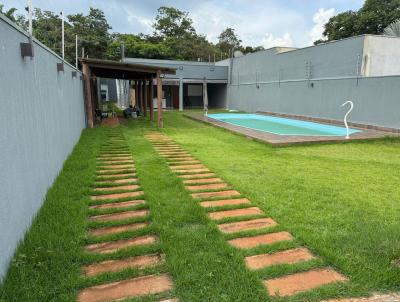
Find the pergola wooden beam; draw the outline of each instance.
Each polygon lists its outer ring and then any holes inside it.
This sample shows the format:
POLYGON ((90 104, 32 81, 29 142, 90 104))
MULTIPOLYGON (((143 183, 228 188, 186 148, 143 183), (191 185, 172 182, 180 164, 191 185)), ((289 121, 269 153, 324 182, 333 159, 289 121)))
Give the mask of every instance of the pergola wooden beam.
POLYGON ((133 64, 129 63, 85 58, 86 59, 80 59, 83 69, 85 88, 85 104, 88 127, 92 128, 94 125, 94 108, 95 108, 93 95, 95 87, 91 82, 92 76, 117 79, 130 80, 135 81, 135 101, 145 116, 147 115, 147 108, 148 96, 150 96, 150 119, 154 120, 152 80, 156 75, 157 81, 157 92, 158 114, 158 127, 163 128, 162 89, 161 74, 176 74, 176 68, 167 68, 163 66, 159 66, 140 64, 133 64), (149 79, 151 80, 150 89, 150 93, 148 93, 145 83, 149 79))
POLYGON ((150 79, 149 88, 149 96, 150 112, 150 121, 153 122, 154 120, 154 113, 153 96, 153 78, 150 79))
POLYGON ((161 74, 161 70, 158 70, 156 75, 157 79, 157 109, 158 115, 157 113, 158 119, 158 126, 159 128, 163 128, 163 119, 162 100, 162 91, 161 74))
POLYGON ((94 124, 94 119, 92 101, 93 103, 92 96, 91 73, 90 68, 87 64, 83 63, 82 65, 82 69, 84 78, 85 100, 85 105, 87 120, 87 125, 89 128, 93 128, 94 124))
POLYGON ((143 116, 146 117, 147 117, 147 109, 148 97, 147 84, 147 80, 144 80, 143 83, 143 116))

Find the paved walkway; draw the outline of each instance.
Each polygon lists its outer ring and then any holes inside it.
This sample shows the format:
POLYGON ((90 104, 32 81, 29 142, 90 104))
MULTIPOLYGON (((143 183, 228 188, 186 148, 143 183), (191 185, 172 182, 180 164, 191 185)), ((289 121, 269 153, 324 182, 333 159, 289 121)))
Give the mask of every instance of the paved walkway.
MULTIPOLYGON (((160 132, 150 131, 144 135, 153 145, 160 156, 164 157, 171 170, 181 179, 193 198, 199 201, 200 206, 209 209, 208 216, 217 223, 220 232, 234 236, 228 243, 238 249, 248 249, 282 242, 293 241, 295 237, 286 231, 274 232, 271 228, 279 225, 276 221, 269 217, 259 208, 252 205, 250 201, 224 181, 170 138, 160 132), (243 235, 245 231, 258 231, 256 235, 243 235), (226 206, 234 206, 234 209, 226 210, 226 206), (225 221, 234 218, 234 223, 225 221)), ((300 272, 282 276, 277 278, 262 280, 269 294, 274 297, 285 296, 290 296, 315 289, 326 285, 348 281, 347 277, 330 267, 319 267, 300 272)), ((248 268, 255 271, 275 265, 291 265, 306 262, 318 258, 306 247, 299 247, 266 254, 258 254, 246 257, 244 260, 248 268)), ((333 300, 329 302, 387 302, 400 301, 397 295, 392 296, 376 296, 370 299, 357 299, 333 300)))
MULTIPOLYGON (((164 293, 173 290, 173 282, 169 275, 165 273, 148 275, 141 272, 145 269, 153 268, 164 263, 164 255, 155 253, 130 256, 125 256, 129 251, 153 245, 159 241, 157 234, 147 233, 151 222, 149 218, 150 211, 143 197, 144 193, 141 188, 136 174, 135 165, 129 149, 122 134, 114 130, 110 130, 109 140, 103 144, 100 155, 97 160, 97 174, 91 199, 88 236, 94 243, 87 245, 84 250, 90 254, 99 256, 100 261, 92 263, 82 268, 83 273, 88 279, 114 273, 122 273, 128 270, 138 270, 137 277, 97 285, 83 289, 78 295, 77 302, 95 302, 118 301, 124 299, 164 293)), ((178 302, 178 299, 170 298, 162 302, 178 302)))

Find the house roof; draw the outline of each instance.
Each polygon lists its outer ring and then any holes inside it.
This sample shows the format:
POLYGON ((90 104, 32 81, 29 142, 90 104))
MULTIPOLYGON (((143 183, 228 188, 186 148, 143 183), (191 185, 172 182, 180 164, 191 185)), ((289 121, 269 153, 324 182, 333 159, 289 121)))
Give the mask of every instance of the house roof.
POLYGON ((158 70, 163 74, 176 74, 176 69, 174 68, 162 66, 141 64, 121 62, 106 60, 84 58, 79 60, 84 64, 86 64, 91 68, 92 73, 98 77, 106 78, 121 79, 147 79, 156 76, 158 70))

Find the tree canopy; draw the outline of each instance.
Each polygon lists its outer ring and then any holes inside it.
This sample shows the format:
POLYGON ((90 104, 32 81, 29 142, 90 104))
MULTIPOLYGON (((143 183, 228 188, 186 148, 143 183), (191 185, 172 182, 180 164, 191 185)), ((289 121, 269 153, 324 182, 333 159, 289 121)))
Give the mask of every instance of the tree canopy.
POLYGON ((326 38, 315 43, 346 38, 358 35, 367 34, 382 34, 388 26, 400 18, 400 0, 366 0, 363 6, 357 11, 347 11, 339 14, 331 18, 325 26, 324 36, 326 38))
MULTIPOLYGON (((218 38, 218 43, 214 44, 208 40, 206 36, 197 33, 188 12, 182 11, 173 7, 162 6, 158 9, 153 26, 153 35, 121 33, 110 33, 111 28, 103 11, 99 9, 91 7, 87 15, 80 13, 66 16, 65 25, 65 59, 71 63, 75 63, 75 35, 79 36, 79 49, 85 48, 85 55, 94 58, 119 60, 121 58, 120 47, 123 42, 125 46, 125 56, 130 57, 136 57, 156 59, 195 60, 204 61, 227 58, 232 48, 248 53, 264 49, 261 46, 257 47, 243 46, 241 40, 236 34, 234 29, 229 27, 222 31, 218 38)), ((59 13, 39 9, 35 7, 33 17, 33 35, 39 40, 57 53, 61 54, 61 19, 59 13)), ((0 11, 26 30, 28 26, 25 16, 21 14, 16 14, 16 9, 12 8, 4 12, 4 6, 0 4, 0 11)))

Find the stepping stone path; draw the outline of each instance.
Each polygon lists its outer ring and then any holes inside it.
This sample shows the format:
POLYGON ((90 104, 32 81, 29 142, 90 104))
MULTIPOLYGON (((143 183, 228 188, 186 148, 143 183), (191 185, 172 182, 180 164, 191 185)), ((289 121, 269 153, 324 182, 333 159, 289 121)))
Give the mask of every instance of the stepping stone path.
MULTIPOLYGON (((193 156, 164 134, 154 131, 145 132, 145 137, 152 143, 155 149, 167 162, 172 172, 176 173, 177 177, 181 178, 186 188, 194 199, 199 200, 200 206, 208 209, 209 218, 216 221, 220 231, 234 238, 229 240, 229 244, 236 248, 249 250, 261 246, 267 246, 282 242, 293 242, 294 238, 290 233, 283 231, 274 232, 272 228, 278 225, 272 218, 266 217, 265 213, 258 207, 251 206, 251 202, 217 176, 193 156), (257 235, 242 235, 247 231, 257 231, 257 235), (235 220, 230 222, 225 220, 235 220)), ((347 278, 338 272, 330 268, 318 268, 298 273, 294 273, 263 281, 270 296, 290 296, 299 293, 309 291, 322 286, 339 282, 346 282, 347 278)), ((305 247, 298 247, 290 249, 276 251, 266 254, 257 254, 246 257, 245 262, 249 270, 257 270, 276 265, 291 265, 312 260, 318 258, 305 247)))
MULTIPOLYGON (((77 302, 100 302, 117 301, 145 296, 162 294, 167 295, 173 288, 173 282, 170 276, 165 273, 159 274, 143 275, 143 269, 154 268, 163 264, 165 256, 161 254, 147 254, 114 258, 115 253, 153 245, 159 241, 157 234, 145 234, 129 237, 129 232, 144 231, 150 224, 149 218, 150 210, 146 208, 146 202, 143 198, 144 193, 138 183, 134 162, 124 138, 120 133, 113 130, 109 135, 109 140, 102 145, 100 154, 97 159, 97 174, 94 184, 93 193, 90 197, 91 201, 89 207, 91 215, 88 219, 92 227, 88 230, 89 238, 93 238, 96 243, 88 244, 84 249, 87 253, 103 255, 102 259, 82 267, 82 273, 87 278, 97 277, 103 274, 114 274, 130 269, 134 269, 138 272, 136 277, 109 283, 105 282, 81 290, 77 297, 77 302), (126 233, 125 239, 109 239, 126 233)), ((177 298, 163 299, 159 302, 180 302, 177 298)))

